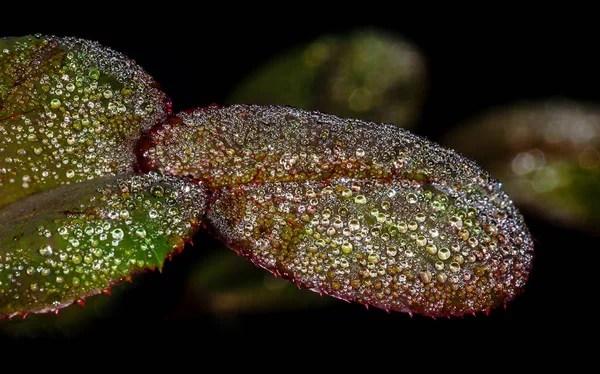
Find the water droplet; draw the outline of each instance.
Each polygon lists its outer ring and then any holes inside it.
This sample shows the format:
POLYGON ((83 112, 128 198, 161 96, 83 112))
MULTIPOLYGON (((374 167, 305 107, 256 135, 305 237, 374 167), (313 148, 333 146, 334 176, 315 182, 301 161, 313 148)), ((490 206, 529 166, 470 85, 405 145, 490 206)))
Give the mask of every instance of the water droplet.
POLYGON ((61 101, 57 99, 52 99, 50 103, 50 107, 53 109, 58 109, 61 105, 61 101))
POLYGON ((450 250, 447 248, 442 248, 437 252, 438 258, 440 258, 442 260, 447 260, 449 257, 450 259, 451 254, 450 250))
POLYGON ((47 257, 52 255, 53 251, 52 252, 52 247, 49 245, 44 245, 46 246, 42 246, 39 250, 40 255, 47 257))
POLYGON ((117 228, 111 231, 111 235, 114 239, 119 240, 123 238, 124 234, 123 230, 119 228, 117 228))
POLYGON ((93 79, 96 80, 100 77, 100 72, 98 70, 94 69, 93 69, 89 71, 88 76, 93 79))
POLYGON ((363 195, 357 195, 354 200, 356 204, 362 205, 366 204, 367 200, 365 196, 363 195))
POLYGON ((145 229, 143 228, 137 228, 135 232, 136 236, 140 237, 141 238, 145 238, 147 234, 145 229))
POLYGON ((151 194, 156 197, 162 197, 164 194, 164 189, 162 186, 158 185, 153 185, 150 189, 151 194))
POLYGON ((449 266, 450 270, 454 272, 456 272, 460 270, 460 264, 457 262, 451 262, 449 266))
POLYGON ((80 264, 82 262, 82 258, 81 255, 77 254, 76 254, 71 257, 71 261, 75 264, 80 264))
POLYGON ((459 229, 461 228, 463 223, 461 218, 457 216, 452 216, 449 221, 451 226, 459 229))
POLYGON ((437 246, 433 244, 430 244, 425 247, 427 248, 425 248, 428 253, 433 255, 437 253, 437 246))

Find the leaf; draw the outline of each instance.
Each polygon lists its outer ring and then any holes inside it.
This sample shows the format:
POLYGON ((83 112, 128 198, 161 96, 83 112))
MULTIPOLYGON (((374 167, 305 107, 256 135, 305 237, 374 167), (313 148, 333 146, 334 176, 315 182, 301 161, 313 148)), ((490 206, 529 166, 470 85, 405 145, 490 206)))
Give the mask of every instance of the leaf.
POLYGON ((489 111, 471 120, 448 135, 444 141, 464 154, 477 160, 487 167, 493 175, 501 180, 516 204, 543 219, 550 219, 562 225, 592 232, 599 232, 600 210, 600 127, 600 111, 597 107, 564 100, 554 100, 546 102, 520 103, 489 111), (473 137, 480 141, 472 142, 473 137))
POLYGON ((299 288, 287 281, 273 276, 254 266, 241 256, 236 256, 232 251, 218 251, 204 259, 192 272, 186 293, 186 309, 193 305, 199 310, 206 311, 219 316, 224 314, 272 313, 276 311, 285 311, 323 308, 329 305, 332 299, 320 297, 311 292, 299 288))
POLYGON ((389 125, 383 126, 356 120, 341 120, 337 117, 290 108, 235 105, 224 109, 212 108, 179 114, 166 124, 155 127, 140 143, 139 162, 143 170, 160 169, 169 174, 185 176, 189 175, 212 187, 252 182, 318 180, 343 177, 360 178, 392 178, 395 174, 404 172, 406 178, 426 179, 430 166, 422 160, 410 159, 409 147, 417 138, 405 131, 389 125), (411 163, 410 167, 401 167, 409 159, 411 163))
POLYGON ((182 249, 186 240, 190 240, 198 225, 198 220, 204 212, 205 191, 202 186, 180 179, 152 173, 143 175, 131 174, 104 177, 61 187, 25 198, 0 209, 0 315, 10 316, 29 313, 40 313, 59 309, 84 298, 107 290, 112 284, 128 278, 132 273, 151 268, 162 268, 163 259, 182 249))
POLYGON ((286 107, 266 107, 237 105, 221 109, 213 108, 179 115, 179 119, 154 130, 142 143, 141 161, 146 168, 158 168, 175 175, 190 175, 208 185, 213 195, 209 202, 206 218, 213 230, 228 246, 248 257, 257 265, 315 291, 385 309, 435 316, 457 315, 488 310, 508 302, 523 288, 531 269, 533 245, 522 217, 497 182, 473 162, 450 150, 391 125, 369 123, 286 107))
POLYGON ((44 37, 0 38, 0 207, 36 192, 47 190, 64 184, 77 182, 106 175, 132 171, 135 162, 134 147, 142 131, 167 118, 166 98, 149 75, 125 56, 94 42, 72 38, 44 37))
POLYGON ((412 127, 419 117, 427 88, 427 73, 422 53, 411 42, 399 35, 372 29, 360 29, 345 35, 330 35, 322 36, 306 45, 291 49, 267 62, 243 81, 226 102, 268 105, 272 104, 289 105, 306 109, 318 110, 338 115, 380 122, 390 122, 402 127, 412 127))

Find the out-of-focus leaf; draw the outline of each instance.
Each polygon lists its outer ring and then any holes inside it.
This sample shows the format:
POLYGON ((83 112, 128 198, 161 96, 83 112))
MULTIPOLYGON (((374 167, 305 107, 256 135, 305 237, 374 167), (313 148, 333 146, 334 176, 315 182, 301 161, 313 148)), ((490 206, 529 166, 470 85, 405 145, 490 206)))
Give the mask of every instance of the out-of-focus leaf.
POLYGON ((318 308, 329 304, 330 299, 322 297, 306 290, 302 289, 283 279, 274 277, 248 262, 244 257, 238 256, 230 251, 219 251, 202 261, 194 270, 188 286, 187 295, 188 303, 195 305, 198 309, 219 315, 223 314, 266 313, 285 310, 300 310, 312 308, 318 308))
POLYGON ((394 34, 375 30, 360 30, 344 35, 334 35, 321 37, 308 45, 288 51, 268 62, 247 78, 232 94, 229 103, 239 103, 269 105, 289 105, 306 109, 318 110, 342 116, 395 124, 402 127, 411 127, 419 117, 426 91, 427 81, 424 59, 420 51, 406 39, 394 34))
POLYGON ((352 300, 386 309, 419 313, 432 316, 457 315, 490 309, 510 301, 524 286, 531 268, 533 245, 522 217, 497 182, 473 162, 452 151, 395 126, 343 119, 333 116, 286 107, 266 107, 237 105, 221 109, 212 108, 179 116, 180 120, 154 130, 142 143, 141 161, 144 166, 177 175, 191 175, 210 187, 212 194, 207 211, 207 222, 231 248, 250 258, 257 265, 307 288, 347 300, 352 300))
POLYGON ((501 180, 515 202, 541 217, 549 218, 568 226, 599 233, 600 211, 600 111, 597 107, 562 100, 543 103, 523 103, 508 107, 494 109, 475 118, 450 134, 443 142, 448 145, 477 160, 490 170, 491 174, 501 180))
POLYGON ((91 295, 107 290, 111 284, 118 282, 143 269, 161 267, 165 257, 183 249, 184 241, 190 239, 204 210, 205 194, 203 186, 182 179, 150 173, 145 175, 130 174, 110 176, 64 186, 25 198, 0 209, 0 316, 45 312, 58 309, 91 295))
POLYGON ((166 119, 168 109, 165 95, 156 88, 156 84, 148 74, 123 55, 94 42, 72 38, 44 37, 0 38, 0 207, 36 192, 47 190, 63 184, 77 182, 105 175, 132 171, 135 162, 134 147, 142 131, 166 119))

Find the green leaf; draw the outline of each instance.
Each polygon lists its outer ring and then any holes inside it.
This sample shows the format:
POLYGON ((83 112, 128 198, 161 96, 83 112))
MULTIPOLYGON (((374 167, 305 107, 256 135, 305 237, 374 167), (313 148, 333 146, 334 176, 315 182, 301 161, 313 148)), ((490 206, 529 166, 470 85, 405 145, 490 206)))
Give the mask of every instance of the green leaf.
POLYGON ((202 186, 182 179, 151 173, 142 175, 132 174, 105 177, 64 186, 25 198, 0 209, 0 316, 45 312, 59 309, 85 297, 107 290, 112 284, 128 278, 132 273, 151 268, 161 268, 165 258, 182 249, 186 240, 190 240, 198 225, 198 220, 204 212, 205 191, 202 186))
POLYGON ((329 35, 320 37, 307 45, 289 50, 267 62, 242 82, 227 101, 232 104, 239 103, 268 105, 272 104, 293 106, 306 109, 318 110, 342 116, 395 124, 402 127, 410 127, 418 120, 427 88, 427 74, 422 53, 410 41, 396 34, 370 29, 362 29, 343 35, 329 35))
POLYGON ((132 171, 135 162, 134 147, 142 131, 167 118, 166 98, 149 75, 124 55, 93 42, 72 38, 42 37, 0 38, 0 207, 36 192, 47 190, 64 184, 77 182, 106 175, 132 171))
POLYGON ((220 316, 226 314, 270 313, 277 311, 312 309, 322 308, 330 305, 332 299, 320 297, 283 279, 274 277, 270 274, 254 266, 244 258, 230 251, 218 251, 207 257, 195 267, 189 281, 186 293, 186 307, 195 306, 199 310, 206 311, 220 316))
POLYGON ((141 159, 144 166, 177 175, 191 175, 209 186, 214 196, 208 202, 207 221, 217 235, 230 247, 248 257, 257 265, 312 290, 382 308, 434 316, 457 315, 488 310, 508 302, 523 289, 531 269, 533 244, 522 217, 497 182, 473 162, 452 151, 392 125, 369 123, 286 107, 266 107, 237 105, 221 109, 213 108, 180 115, 179 120, 155 129, 142 143, 141 159))
POLYGON ((591 232, 599 232, 600 212, 600 137, 600 111, 597 107, 564 100, 555 101, 523 103, 492 110, 472 119, 446 137, 445 143, 480 162, 490 170, 491 174, 500 179, 516 204, 543 219, 550 219, 561 225, 591 232))

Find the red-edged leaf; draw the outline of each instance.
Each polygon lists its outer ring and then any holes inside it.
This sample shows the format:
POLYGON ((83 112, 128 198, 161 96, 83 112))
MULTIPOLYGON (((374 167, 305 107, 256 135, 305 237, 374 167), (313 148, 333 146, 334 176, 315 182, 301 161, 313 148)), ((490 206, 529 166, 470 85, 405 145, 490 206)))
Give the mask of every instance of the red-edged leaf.
POLYGON ((161 268, 165 257, 179 252, 197 229, 199 218, 204 214, 205 192, 203 186, 178 178, 151 173, 143 175, 129 174, 105 177, 64 186, 25 198, 0 209, 0 316, 45 312, 58 309, 91 295, 107 290, 111 284, 124 280, 134 272, 150 268, 161 268))
POLYGON ((209 186, 214 196, 209 202, 207 221, 230 247, 248 257, 256 264, 312 290, 386 309, 419 313, 431 316, 459 315, 488 310, 508 302, 523 288, 531 269, 533 245, 523 219, 497 181, 471 161, 450 150, 394 126, 343 119, 333 116, 286 107, 236 106, 221 109, 213 108, 180 115, 179 119, 152 131, 142 142, 140 158, 144 167, 161 169, 167 173, 192 176, 209 186))

